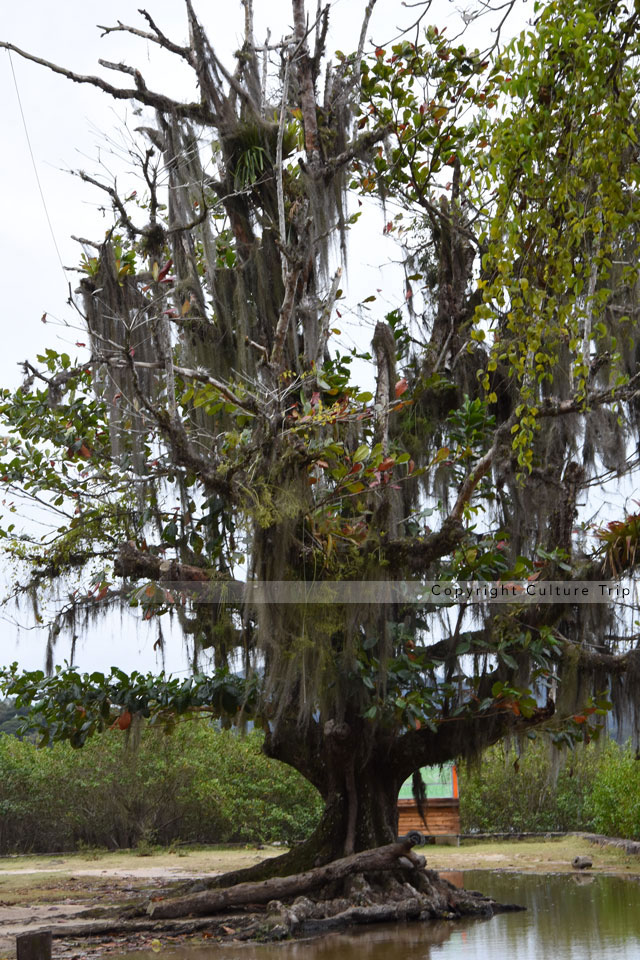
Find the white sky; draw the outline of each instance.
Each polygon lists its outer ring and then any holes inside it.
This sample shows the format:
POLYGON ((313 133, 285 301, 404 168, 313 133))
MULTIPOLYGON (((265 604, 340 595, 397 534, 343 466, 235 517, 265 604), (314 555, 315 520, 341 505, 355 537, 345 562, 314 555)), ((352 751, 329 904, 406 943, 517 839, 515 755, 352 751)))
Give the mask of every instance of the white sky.
MULTIPOLYGON (((115 102, 91 86, 75 84, 13 54, 0 50, 0 123, 5 147, 0 153, 0 284, 4 294, 3 348, 0 354, 0 384, 14 388, 21 380, 18 364, 50 345, 76 354, 77 331, 61 329, 55 321, 75 323, 78 315, 66 304, 69 282, 74 290, 79 275, 63 271, 47 222, 45 204, 63 265, 76 266, 81 250, 70 234, 100 240, 112 222, 110 213, 101 215, 102 195, 66 171, 80 168, 93 175, 100 171, 97 157, 113 172, 123 171, 122 161, 111 154, 103 133, 118 140, 124 122, 141 123, 125 102, 115 102), (40 196, 19 108, 11 63, 15 77, 44 198, 40 196), (50 322, 40 323, 45 312, 50 322)), ((76 72, 101 75, 116 85, 128 86, 131 78, 99 68, 98 58, 129 63, 141 69, 148 86, 176 97, 192 95, 187 75, 167 54, 145 41, 118 32, 101 40, 95 24, 114 25, 118 20, 145 29, 146 25, 138 13, 139 0, 67 0, 57 5, 48 0, 29 0, 20 4, 5 4, 0 29, 0 38, 76 72)), ((372 323, 403 298, 397 269, 375 269, 397 255, 392 242, 382 236, 383 216, 371 215, 361 218, 359 232, 352 235, 347 291, 352 304, 381 288, 380 309, 370 315, 372 323)), ((95 626, 79 646, 76 660, 83 669, 106 669, 114 662, 127 669, 153 669, 157 664, 152 648, 155 634, 148 636, 126 615, 95 626)), ((195 5, 217 51, 229 65, 241 38, 242 18, 239 0, 195 0, 195 5)), ((329 49, 355 50, 365 0, 334 0, 329 49)), ((0 663, 18 659, 25 668, 41 667, 44 653, 43 637, 24 632, 19 637, 6 621, 0 631, 0 663)), ((410 23, 418 13, 396 0, 377 0, 368 36, 383 45, 396 35, 396 25, 410 23)), ((291 17, 289 0, 256 0, 256 38, 263 38, 269 23, 273 40, 288 32, 291 17)), ((164 33, 178 42, 186 41, 187 31, 183 3, 178 0, 149 0, 146 7, 164 33)), ((437 0, 425 21, 455 29, 456 15, 449 0, 437 0)), ((180 642, 167 645, 167 668, 174 670, 186 669, 180 642)), ((467 35, 468 46, 486 45, 486 28, 483 36, 467 35)), ((513 21, 520 28, 529 9, 523 5, 513 21)), ((66 640, 57 647, 60 661, 69 655, 66 640)))

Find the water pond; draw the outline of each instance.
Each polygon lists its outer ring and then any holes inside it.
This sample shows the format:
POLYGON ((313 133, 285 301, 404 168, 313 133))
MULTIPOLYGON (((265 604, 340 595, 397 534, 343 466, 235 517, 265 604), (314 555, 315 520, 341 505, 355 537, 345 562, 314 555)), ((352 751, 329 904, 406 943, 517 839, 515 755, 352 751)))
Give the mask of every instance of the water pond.
MULTIPOLYGON (((314 941, 269 945, 188 946, 180 950, 163 949, 166 960, 413 960, 486 960, 498 957, 516 957, 520 960, 604 960, 640 960, 640 878, 564 874, 539 875, 486 871, 465 871, 449 878, 469 889, 478 889, 502 902, 520 903, 528 908, 525 912, 503 914, 486 921, 439 922, 428 924, 403 924, 363 928, 352 933, 330 935, 314 941)), ((159 954, 137 952, 128 956, 126 960, 159 960, 159 954)))

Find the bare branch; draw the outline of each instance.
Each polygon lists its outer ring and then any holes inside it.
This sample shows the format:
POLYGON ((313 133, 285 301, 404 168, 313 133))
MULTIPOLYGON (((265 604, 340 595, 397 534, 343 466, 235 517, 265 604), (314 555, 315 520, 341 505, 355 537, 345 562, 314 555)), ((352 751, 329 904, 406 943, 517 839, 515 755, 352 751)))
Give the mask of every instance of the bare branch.
POLYGON ((356 64, 359 64, 362 59, 366 39, 366 35, 373 10, 377 0, 369 0, 364 13, 361 29, 356 57, 356 64))
POLYGON ((189 119, 205 125, 216 126, 218 117, 203 103, 181 103, 155 91, 135 89, 123 89, 115 87, 98 76, 78 74, 68 69, 29 53, 14 45, 5 41, 0 41, 0 49, 5 49, 15 53, 24 59, 45 67, 53 72, 62 76, 76 83, 87 84, 94 86, 118 100, 136 100, 162 112, 172 114, 178 118, 189 119))
POLYGON ((261 84, 261 115, 265 116, 266 108, 266 95, 268 75, 269 51, 269 42, 271 34, 270 28, 269 30, 268 28, 263 51, 262 69, 261 84))
MULTIPOLYGON (((173 365, 174 373, 186 379, 195 380, 214 387, 228 401, 252 414, 259 413, 257 402, 252 398, 241 399, 225 383, 197 370, 173 365)), ((164 362, 159 361, 155 362, 133 361, 133 367, 143 369, 164 369, 164 362)))
POLYGON ((131 220, 115 188, 101 182, 90 176, 83 171, 78 171, 75 175, 84 181, 97 187, 107 193, 110 197, 114 207, 120 215, 121 220, 131 237, 142 234, 142 230, 134 225, 131 220))
POLYGON ((79 243, 84 246, 89 246, 101 251, 103 243, 99 243, 82 237, 71 235, 71 239, 79 243))
POLYGON ((189 49, 173 42, 168 38, 164 34, 157 26, 149 14, 144 10, 139 10, 139 12, 147 21, 151 27, 153 32, 146 31, 124 24, 120 21, 117 22, 117 26, 110 27, 98 24, 98 28, 104 32, 100 35, 103 37, 111 33, 118 32, 126 32, 148 41, 153 42, 166 49, 182 57, 191 63, 191 53, 189 49))
POLYGON ((339 266, 333 277, 331 288, 322 309, 319 322, 319 335, 315 361, 317 366, 322 364, 327 343, 329 336, 331 317, 336 298, 338 293, 340 281, 342 276, 342 270, 339 266))
POLYGON ((300 274, 300 267, 290 266, 287 271, 284 297, 275 333, 273 347, 270 362, 277 371, 282 365, 285 341, 295 306, 295 292, 300 274))
POLYGON ((320 0, 318 0, 318 8, 316 20, 316 33, 314 53, 312 59, 314 80, 318 78, 321 60, 325 52, 329 21, 330 4, 326 4, 323 10, 320 7, 320 0))
POLYGON ((253 0, 241 0, 245 13, 245 43, 249 48, 253 49, 254 45, 254 21, 253 0))
POLYGON ((300 89, 300 103, 303 119, 306 152, 310 159, 319 156, 319 141, 316 112, 316 102, 313 78, 313 69, 306 42, 307 30, 304 0, 292 0, 293 4, 294 28, 300 54, 297 58, 300 89))
POLYGON ((124 73, 133 77, 136 84, 137 89, 144 92, 148 89, 140 71, 123 63, 115 63, 99 58, 98 63, 107 69, 124 73))
MULTIPOLYGON (((499 430, 496 435, 496 438, 490 450, 481 458, 471 472, 465 479, 460 489, 454 506, 449 515, 450 518, 455 521, 460 521, 463 516, 465 507, 468 503, 482 478, 487 475, 492 465, 499 446, 498 441, 502 439, 503 433, 499 430)), ((507 423, 511 424, 511 419, 507 423)))
POLYGON ((395 342, 392 330, 387 322, 377 322, 372 343, 375 352, 377 371, 376 404, 376 423, 374 437, 374 442, 382 445, 383 450, 386 455, 388 444, 389 406, 392 391, 396 383, 395 342))
POLYGON ((291 59, 285 51, 285 65, 277 141, 275 170, 277 195, 278 215, 279 231, 281 244, 286 244, 286 231, 283 184, 283 147, 285 124, 291 59))

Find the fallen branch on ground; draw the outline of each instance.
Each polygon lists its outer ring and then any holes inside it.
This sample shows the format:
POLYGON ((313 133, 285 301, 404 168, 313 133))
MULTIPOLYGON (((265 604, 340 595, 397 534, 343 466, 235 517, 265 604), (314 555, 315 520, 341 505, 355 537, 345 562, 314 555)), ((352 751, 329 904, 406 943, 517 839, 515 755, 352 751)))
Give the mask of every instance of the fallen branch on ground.
POLYGON ((281 900, 300 895, 328 883, 342 879, 354 873, 363 873, 403 867, 414 869, 424 866, 424 858, 411 853, 411 843, 404 841, 355 854, 296 875, 272 878, 261 882, 246 882, 220 890, 209 890, 171 900, 150 902, 147 908, 148 914, 154 918, 173 918, 191 915, 211 915, 227 909, 254 904, 263 904, 273 900, 281 900))
MULTIPOLYGON (((251 918, 245 915, 240 917, 226 916, 218 923, 210 918, 203 918, 163 920, 154 920, 149 917, 141 919, 127 919, 117 918, 96 920, 92 922, 80 922, 56 924, 52 923, 41 930, 51 931, 53 937, 57 939, 80 939, 96 936, 102 936, 118 934, 153 933, 164 933, 174 935, 183 935, 203 930, 225 936, 229 931, 217 930, 218 926, 233 926, 236 921, 240 927, 251 922, 251 918)), ((42 932, 39 927, 32 932, 42 932)))

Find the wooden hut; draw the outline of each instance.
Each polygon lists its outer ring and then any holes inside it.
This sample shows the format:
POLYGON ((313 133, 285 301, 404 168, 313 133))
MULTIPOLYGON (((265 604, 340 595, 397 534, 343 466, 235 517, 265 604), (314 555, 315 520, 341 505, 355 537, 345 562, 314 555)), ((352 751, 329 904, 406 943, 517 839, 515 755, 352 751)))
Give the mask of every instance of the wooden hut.
POLYGON ((398 836, 404 836, 412 832, 419 833, 426 843, 459 844, 460 822, 458 780, 456 768, 452 763, 441 766, 421 768, 422 778, 425 784, 426 799, 425 804, 426 826, 419 813, 412 789, 412 777, 402 785, 398 799, 398 836))

